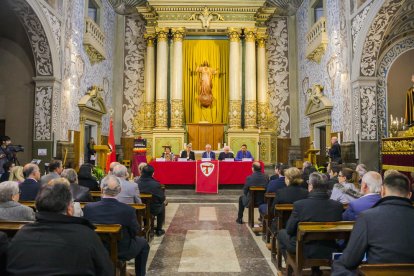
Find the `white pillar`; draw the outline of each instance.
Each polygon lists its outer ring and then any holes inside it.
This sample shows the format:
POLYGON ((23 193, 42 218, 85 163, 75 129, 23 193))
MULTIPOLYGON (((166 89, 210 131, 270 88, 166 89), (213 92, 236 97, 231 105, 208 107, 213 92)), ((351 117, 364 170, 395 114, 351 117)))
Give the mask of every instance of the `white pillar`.
POLYGON ((230 102, 229 109, 229 128, 241 128, 241 99, 240 95, 241 87, 241 79, 240 70, 241 66, 240 57, 240 39, 241 29, 229 28, 228 33, 230 40, 230 45, 229 68, 229 98, 230 102))
POLYGON ((146 34, 145 37, 147 41, 146 57, 145 62, 145 120, 144 124, 146 129, 153 129, 155 122, 155 108, 154 104, 155 92, 155 68, 154 64, 155 60, 155 55, 154 42, 155 36, 151 34, 146 34))
POLYGON ((185 32, 185 28, 172 28, 173 40, 173 55, 172 78, 171 106, 171 127, 176 128, 183 128, 183 62, 182 43, 184 36, 185 32))
POLYGON ((258 104, 257 108, 258 112, 257 111, 258 117, 258 124, 260 128, 267 128, 268 126, 267 122, 268 108, 269 104, 268 101, 267 92, 268 86, 267 77, 268 75, 266 59, 266 51, 265 44, 267 36, 265 35, 260 35, 257 39, 257 88, 258 104))
POLYGON ((167 46, 168 38, 168 29, 164 28, 159 28, 161 29, 157 29, 157 57, 156 80, 156 128, 168 128, 168 109, 167 96, 168 62, 168 44, 167 46))
POLYGON ((245 29, 245 43, 246 47, 245 54, 245 108, 245 126, 248 128, 257 128, 256 117, 257 110, 256 91, 256 60, 255 37, 256 39, 255 29, 245 29))

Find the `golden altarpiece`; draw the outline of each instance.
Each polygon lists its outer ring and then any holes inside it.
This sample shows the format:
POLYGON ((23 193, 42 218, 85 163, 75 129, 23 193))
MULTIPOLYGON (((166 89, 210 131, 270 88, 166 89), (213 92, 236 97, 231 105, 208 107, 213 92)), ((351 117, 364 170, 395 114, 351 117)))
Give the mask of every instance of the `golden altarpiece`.
POLYGON ((144 108, 138 112, 134 123, 136 134, 147 139, 148 151, 152 157, 160 156, 163 150, 162 145, 171 145, 175 154, 183 149, 184 143, 192 143, 195 150, 204 150, 204 143, 209 142, 215 150, 226 143, 234 151, 238 151, 242 144, 246 144, 253 155, 267 163, 275 162, 277 148, 277 120, 269 108, 267 59, 266 54, 266 22, 276 9, 265 6, 265 1, 239 1, 231 0, 223 2, 218 1, 199 3, 192 1, 178 1, 174 3, 163 1, 148 1, 147 7, 140 7, 136 10, 146 20, 146 30, 145 37, 147 42, 145 66, 145 101, 144 108), (195 129, 203 129, 204 133, 193 134, 195 129), (209 139, 204 136, 214 132, 209 139), (195 139, 195 135, 204 139, 195 139), (212 132, 208 131, 210 125, 212 132))

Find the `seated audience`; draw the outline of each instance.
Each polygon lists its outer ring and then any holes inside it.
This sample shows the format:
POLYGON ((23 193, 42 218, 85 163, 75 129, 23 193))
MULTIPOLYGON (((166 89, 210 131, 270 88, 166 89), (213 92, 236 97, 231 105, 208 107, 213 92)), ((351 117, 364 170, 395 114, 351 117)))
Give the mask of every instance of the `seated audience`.
POLYGON ((78 173, 78 184, 81 186, 87 187, 91 191, 99 191, 100 189, 99 184, 97 180, 92 174, 92 165, 87 163, 82 165, 81 166, 78 173))
POLYGON ((11 242, 8 250, 7 263, 7 270, 12 275, 113 275, 114 270, 108 253, 100 239, 94 230, 94 226, 87 220, 79 217, 73 217, 72 195, 67 184, 58 182, 64 178, 57 178, 54 185, 44 185, 39 192, 36 202, 36 223, 27 224, 20 229, 11 242))
POLYGON ((111 161, 109 170, 108 175, 113 175, 113 169, 118 165, 122 165, 118 162, 112 162, 111 161))
MULTIPOLYGON (((286 228, 281 230, 278 234, 278 239, 281 246, 282 252, 286 260, 286 251, 290 253, 296 253, 296 240, 297 230, 299 222, 326 222, 341 221, 342 217, 343 205, 336 201, 329 199, 328 190, 327 178, 324 174, 316 173, 312 173, 312 181, 310 181, 308 187, 309 193, 308 198, 296 201, 293 205, 293 211, 287 223, 286 228)), ((307 258, 331 258, 331 254, 335 250, 336 246, 334 241, 316 241, 305 244, 304 253, 307 258)), ((318 267, 312 267, 312 272, 316 274, 320 271, 318 267)))
POLYGON ((187 158, 187 160, 195 160, 195 154, 193 150, 192 152, 192 143, 190 143, 186 145, 186 150, 183 150, 181 153, 180 158, 187 158))
MULTIPOLYGON (((243 189, 243 193, 244 194, 239 197, 239 201, 238 218, 236 219, 236 223, 243 224, 243 219, 242 221, 244 210, 249 204, 249 187, 254 186, 261 186, 266 187, 268 182, 268 180, 267 175, 261 172, 261 164, 258 162, 253 162, 252 165, 252 175, 248 176, 246 179, 243 189)), ((263 195, 258 194, 258 196, 255 200, 259 205, 263 203, 264 203, 264 199, 263 195)))
POLYGON ((215 153, 211 150, 212 148, 210 144, 207 144, 205 147, 205 151, 204 153, 203 151, 202 158, 212 158, 210 159, 215 160, 215 153))
POLYGON ((34 220, 35 215, 33 209, 29 207, 23 205, 18 202, 20 194, 18 184, 17 182, 9 181, 4 182, 0 183, 0 220, 21 221, 30 221, 34 220))
POLYGON ((73 169, 64 169, 61 175, 62 177, 67 179, 68 180, 70 184, 70 188, 74 202, 88 202, 93 201, 91 196, 90 193, 89 188, 78 185, 78 179, 76 171, 73 169))
POLYGON ((113 175, 119 178, 121 186, 121 190, 119 194, 117 196, 117 200, 121 202, 126 204, 133 203, 142 203, 142 202, 139 196, 140 192, 137 183, 128 180, 128 173, 127 168, 123 165, 117 165, 114 169, 113 171, 113 175))
POLYGON ((134 178, 134 182, 138 184, 138 179, 139 181, 141 174, 142 176, 142 170, 145 166, 149 165, 147 163, 143 162, 138 165, 138 169, 139 175, 134 178))
POLYGON ((165 158, 166 161, 175 161, 175 157, 173 153, 171 151, 171 146, 163 146, 164 148, 164 152, 161 157, 164 158, 165 158))
POLYGON ((7 275, 6 269, 7 261, 7 257, 6 259, 7 254, 8 244, 9 244, 7 235, 3 232, 0 232, 0 275, 7 275))
POLYGON ((4 173, 0 175, 0 183, 4 181, 8 181, 10 175, 10 171, 15 165, 12 161, 8 161, 4 163, 3 166, 4 173))
POLYGON ((160 236, 166 232, 162 229, 165 219, 165 200, 166 200, 164 191, 161 187, 161 185, 158 181, 153 178, 154 171, 154 167, 150 165, 146 165, 142 170, 141 176, 138 182, 139 189, 141 193, 146 193, 152 195, 152 200, 150 204, 150 209, 152 215, 157 217, 157 223, 155 231, 156 236, 160 236))
MULTIPOLYGON (((73 204, 72 202, 73 208, 73 212, 72 216, 78 217, 82 217, 83 216, 83 212, 79 202, 74 202, 73 198, 72 197, 73 204)), ((70 184, 67 178, 66 178, 60 177, 62 178, 56 178, 49 181, 48 185, 63 184, 67 186, 70 190, 70 184)))
POLYGON ((49 164, 48 168, 49 172, 48 174, 41 177, 40 182, 42 186, 46 184, 51 180, 56 178, 60 178, 60 175, 63 170, 62 160, 52 160, 49 164))
POLYGON ((342 166, 338 164, 334 163, 331 162, 331 163, 328 169, 329 177, 328 183, 329 187, 329 190, 331 193, 335 184, 339 183, 339 181, 338 176, 342 169, 342 166))
POLYGON ((23 182, 24 180, 23 167, 21 166, 15 166, 10 170, 9 179, 7 180, 12 181, 20 183, 19 184, 23 182))
MULTIPOLYGON (((118 244, 118 259, 125 261, 135 258, 135 275, 146 275, 146 264, 149 252, 149 246, 146 240, 143 238, 135 236, 139 227, 136 217, 136 213, 135 209, 117 200, 117 196, 121 191, 121 186, 120 179, 111 175, 109 175, 102 180, 102 190, 103 196, 101 201, 87 204, 84 209, 84 217, 90 220, 91 222, 101 224, 122 224, 122 237, 118 244)), ((116 170, 118 166, 113 169, 116 170)))
POLYGON ((384 179, 388 177, 389 176, 393 175, 397 175, 402 174, 398 171, 393 169, 388 169, 390 170, 386 170, 384 173, 384 179))
POLYGON ((285 176, 285 172, 289 167, 288 165, 280 164, 278 164, 277 167, 277 174, 280 176, 275 180, 273 180, 269 182, 266 192, 269 193, 276 193, 281 189, 285 188, 286 187, 285 176))
POLYGON ((358 164, 356 167, 355 171, 358 173, 358 183, 360 184, 364 175, 367 173, 367 169, 365 165, 366 164, 358 164))
POLYGON ((234 154, 231 152, 230 151, 230 147, 228 146, 224 146, 223 148, 223 152, 220 152, 218 159, 219 160, 221 161, 226 159, 227 158, 234 158, 234 154))
POLYGON ((277 163, 276 165, 275 163, 274 170, 275 174, 271 176, 270 175, 269 182, 273 180, 277 180, 275 179, 279 178, 279 174, 278 171, 280 167, 281 163, 277 163))
POLYGON ((413 263, 414 263, 414 237, 413 233, 414 225, 414 208, 410 200, 411 192, 409 188, 409 182, 408 177, 401 175, 392 175, 385 178, 381 191, 382 199, 377 202, 372 208, 361 213, 357 219, 353 229, 347 246, 339 260, 334 262, 332 275, 354 275, 354 270, 360 265, 365 254, 366 254, 368 264, 413 263))
POLYGON ((361 196, 354 184, 357 180, 357 173, 351 169, 347 168, 343 168, 338 175, 338 182, 340 183, 335 184, 330 197, 332 199, 340 202, 343 204, 347 204, 353 200, 357 199, 361 196))
POLYGON ((364 211, 370 208, 378 202, 381 198, 380 194, 382 183, 382 178, 380 174, 374 171, 370 171, 365 173, 361 183, 361 192, 362 196, 359 198, 350 202, 348 208, 343 214, 343 220, 348 221, 354 221, 362 211, 364 211))
POLYGON ((244 158, 251 158, 253 161, 254 159, 250 151, 247 150, 247 146, 248 145, 244 144, 241 146, 241 150, 238 151, 236 156, 235 159, 236 160, 240 161, 244 158))
POLYGON ((317 171, 315 167, 311 165, 313 164, 312 163, 308 161, 306 161, 304 162, 304 166, 302 170, 303 187, 306 189, 308 188, 308 186, 307 184, 310 174, 317 171))
POLYGON ((39 182, 41 176, 40 171, 40 170, 37 164, 36 164, 29 163, 24 166, 23 171, 24 174, 26 178, 19 186, 20 190, 20 200, 25 201, 34 201, 36 197, 41 186, 39 182))
MULTIPOLYGON (((308 197, 308 191, 302 187, 303 180, 302 179, 300 170, 294 167, 284 170, 286 188, 278 189, 275 197, 272 204, 272 209, 273 211, 276 204, 285 204, 292 203, 298 200, 303 199, 308 197)), ((267 214, 267 204, 263 204, 259 206, 259 211, 261 215, 267 214)))

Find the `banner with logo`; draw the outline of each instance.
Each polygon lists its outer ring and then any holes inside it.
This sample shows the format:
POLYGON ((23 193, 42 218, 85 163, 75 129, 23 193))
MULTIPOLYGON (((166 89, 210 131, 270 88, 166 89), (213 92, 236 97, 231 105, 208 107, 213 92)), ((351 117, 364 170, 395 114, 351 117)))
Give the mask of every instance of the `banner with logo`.
POLYGON ((217 195, 218 191, 219 161, 202 161, 198 160, 196 164, 196 193, 213 193, 217 195))

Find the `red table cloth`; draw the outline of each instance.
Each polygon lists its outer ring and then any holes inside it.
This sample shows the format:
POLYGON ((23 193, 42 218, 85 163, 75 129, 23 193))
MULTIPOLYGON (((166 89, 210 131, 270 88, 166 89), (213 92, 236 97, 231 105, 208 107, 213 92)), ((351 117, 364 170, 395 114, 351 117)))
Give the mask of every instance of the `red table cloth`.
MULTIPOLYGON (((196 162, 192 161, 184 162, 171 162, 173 161, 158 162, 154 161, 150 163, 153 165, 155 170, 154 177, 157 180, 162 184, 193 185, 195 185, 196 181, 196 162)), ((252 162, 247 162, 235 161, 233 162, 219 161, 219 184, 227 185, 232 184, 244 184, 246 177, 252 174, 252 162)), ((264 172, 264 166, 263 162, 260 162, 262 167, 262 172, 264 172)))

